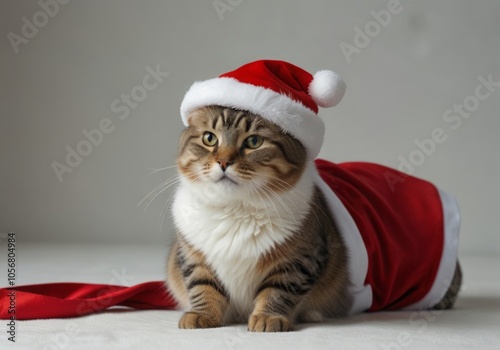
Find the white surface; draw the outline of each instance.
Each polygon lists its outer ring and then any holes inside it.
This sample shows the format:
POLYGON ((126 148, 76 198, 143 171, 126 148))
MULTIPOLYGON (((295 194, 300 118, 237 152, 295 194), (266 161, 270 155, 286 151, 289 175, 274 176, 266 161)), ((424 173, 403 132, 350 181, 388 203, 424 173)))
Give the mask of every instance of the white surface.
MULTIPOLYGON (((401 9, 348 63, 339 46, 344 42, 353 46, 357 28, 363 29, 375 21, 372 12, 379 13, 398 1, 308 0, 226 0, 138 1, 134 0, 70 1, 15 53, 6 35, 10 32, 20 34, 24 16, 30 21, 40 9, 39 2, 55 2, 51 0, 0 1, 0 202, 0 232, 17 231, 19 240, 162 244, 173 230, 168 214, 160 233, 162 207, 168 198, 168 191, 158 197, 145 212, 136 203, 176 171, 162 171, 150 176, 148 168, 161 168, 172 165, 182 124, 179 109, 184 94, 194 81, 209 79, 256 59, 271 58, 287 60, 312 72, 329 68, 344 78, 348 88, 339 106, 319 111, 326 124, 325 144, 320 155, 332 161, 371 161, 394 167, 419 149, 414 141, 429 139, 436 128, 444 129, 446 139, 426 155, 413 174, 429 180, 458 198, 463 215, 460 253, 500 253, 500 221, 497 216, 500 205, 500 117, 500 87, 480 102, 469 118, 459 118, 451 123, 443 120, 444 112, 474 95, 479 76, 493 75, 493 81, 500 81, 500 2, 496 0, 473 1, 467 0, 400 0, 401 9), (65 163, 67 145, 74 149, 85 138, 82 132, 98 128, 103 118, 109 118, 115 127, 70 174, 65 173, 60 184, 51 166, 54 161, 65 163), (170 73, 123 119, 110 107, 115 100, 122 110, 121 96, 141 88, 149 67, 154 70, 158 64, 161 71, 170 73), (219 16, 213 3, 230 4, 230 9, 219 16)), ((145 80, 148 85, 155 84, 155 79, 145 80)))
MULTIPOLYGON (((319 324, 298 324, 295 332, 279 334, 249 334, 244 324, 208 330, 178 330, 177 323, 181 313, 174 311, 134 311, 116 310, 79 318, 29 321, 17 321, 17 344, 8 343, 6 332, 0 331, 0 349, 76 349, 194 349, 198 350, 223 349, 388 349, 498 349, 500 341, 500 260, 499 256, 466 256, 460 258, 465 276, 463 289, 455 309, 438 313, 388 312, 365 314, 319 324)), ((130 285, 146 281, 162 279, 167 248, 158 246, 74 245, 33 245, 21 244, 18 248, 18 285, 35 283, 72 281, 110 283, 130 285)), ((6 266, 3 253, 0 257, 0 266, 6 266)), ((6 245, 0 245, 0 249, 4 250, 6 245)))

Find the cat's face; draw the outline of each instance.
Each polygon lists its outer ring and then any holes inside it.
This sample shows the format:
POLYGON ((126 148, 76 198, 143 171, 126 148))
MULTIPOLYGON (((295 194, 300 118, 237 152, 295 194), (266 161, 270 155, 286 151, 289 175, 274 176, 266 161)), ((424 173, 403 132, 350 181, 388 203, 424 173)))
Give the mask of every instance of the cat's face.
POLYGON ((291 136, 282 132, 281 128, 249 112, 215 106, 199 108, 189 116, 189 125, 184 131, 180 139, 177 164, 182 176, 190 182, 213 186, 217 189, 227 194, 245 191, 273 191, 277 193, 289 190, 299 179, 305 167, 307 159, 305 149, 300 142, 291 136))

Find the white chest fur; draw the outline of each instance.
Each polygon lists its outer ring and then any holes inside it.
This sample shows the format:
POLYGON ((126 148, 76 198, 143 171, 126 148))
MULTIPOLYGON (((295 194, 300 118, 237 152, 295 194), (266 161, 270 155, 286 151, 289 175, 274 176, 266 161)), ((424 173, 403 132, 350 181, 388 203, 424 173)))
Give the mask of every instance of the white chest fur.
POLYGON ((308 167, 299 181, 292 190, 279 194, 269 192, 260 194, 243 191, 238 195, 227 195, 223 198, 212 185, 197 186, 183 181, 177 191, 173 207, 174 220, 181 233, 194 247, 202 252, 230 295, 232 309, 245 318, 251 310, 255 290, 263 277, 255 273, 255 268, 261 256, 278 244, 282 243, 296 231, 308 212, 309 202, 313 188, 313 168, 308 167))

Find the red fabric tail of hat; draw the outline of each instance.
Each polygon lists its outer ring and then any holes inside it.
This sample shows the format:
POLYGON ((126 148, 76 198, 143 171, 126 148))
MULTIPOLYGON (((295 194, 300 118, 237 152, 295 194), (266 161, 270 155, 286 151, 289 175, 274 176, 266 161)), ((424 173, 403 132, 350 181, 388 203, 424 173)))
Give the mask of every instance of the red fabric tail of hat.
POLYGON ((101 311, 114 306, 121 306, 139 309, 163 309, 170 310, 175 309, 177 305, 173 297, 166 289, 163 281, 155 281, 140 284, 129 287, 123 286, 100 284, 70 283, 55 283, 31 285, 0 289, 0 319, 11 319, 23 320, 77 317, 101 311))

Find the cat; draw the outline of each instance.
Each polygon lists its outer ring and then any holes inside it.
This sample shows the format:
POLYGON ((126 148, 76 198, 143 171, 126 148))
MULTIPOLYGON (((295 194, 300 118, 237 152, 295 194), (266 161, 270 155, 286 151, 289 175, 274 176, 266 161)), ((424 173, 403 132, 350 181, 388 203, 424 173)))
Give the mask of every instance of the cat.
MULTIPOLYGON (((291 331, 295 322, 319 322, 326 319, 348 316, 354 300, 349 288, 352 283, 349 267, 351 257, 324 195, 315 183, 316 167, 314 161, 308 159, 306 149, 298 140, 275 124, 248 111, 214 105, 197 109, 189 114, 189 124, 180 137, 177 164, 181 180, 172 207, 173 216, 178 232, 169 254, 167 265, 167 287, 185 313, 180 319, 179 327, 188 329, 218 327, 235 322, 247 322, 249 331, 264 332, 291 331)), ((460 267, 457 261, 453 279, 442 298, 432 308, 441 309, 451 308, 456 300, 462 277, 460 267)))

